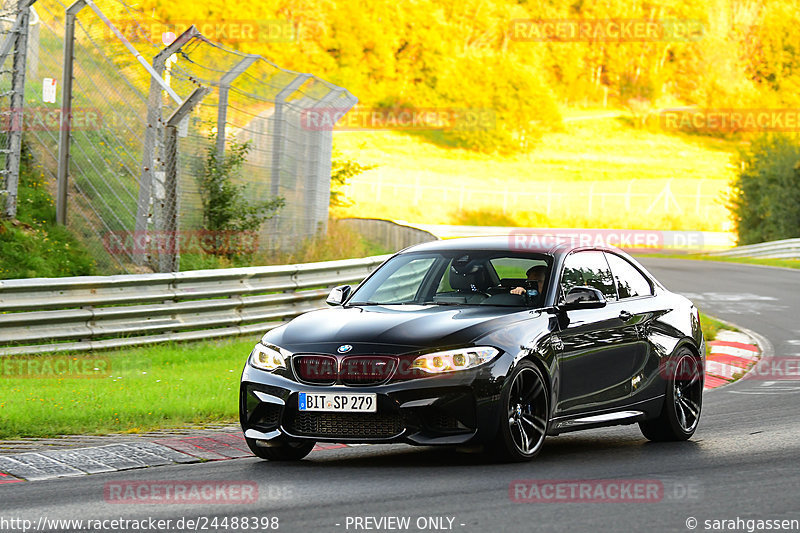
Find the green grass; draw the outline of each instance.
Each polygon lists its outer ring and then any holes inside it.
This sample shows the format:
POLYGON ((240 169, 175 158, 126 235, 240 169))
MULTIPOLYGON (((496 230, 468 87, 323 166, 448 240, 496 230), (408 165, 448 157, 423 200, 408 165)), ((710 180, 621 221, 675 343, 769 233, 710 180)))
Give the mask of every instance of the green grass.
MULTIPOLYGON (((706 342, 715 340, 720 330, 726 330, 739 331, 736 327, 729 325, 701 312, 700 317, 701 328, 706 342)), ((706 343, 706 356, 710 354, 711 347, 706 343)))
MULTIPOLYGON (((233 422, 237 421, 238 389, 241 372, 247 356, 257 339, 158 345, 131 349, 99 352, 76 356, 110 360, 111 376, 95 378, 10 378, 10 372, 0 373, 0 438, 47 437, 62 434, 103 434, 117 432, 137 433, 158 428, 204 423, 233 422)), ((36 355, 17 359, 32 360, 36 355)))
POLYGON ((0 220, 0 279, 9 279, 39 277, 56 277, 94 274, 96 269, 94 260, 68 229, 55 224, 55 207, 41 168, 34 164, 29 154, 24 152, 20 174, 16 220, 0 220))
MULTIPOLYGON (((344 192, 354 205, 336 210, 338 216, 375 217, 426 223, 460 223, 465 210, 501 214, 522 226, 578 227, 729 231, 731 224, 723 199, 734 173, 732 164, 736 144, 730 141, 633 128, 625 117, 565 122, 564 132, 546 133, 531 153, 510 155, 485 154, 433 144, 417 136, 395 131, 344 131, 334 133, 334 144, 343 156, 374 167, 353 179, 344 192)), ((482 217, 469 217, 480 223, 482 217)))
POLYGON ((746 257, 725 257, 708 255, 686 254, 670 254, 655 253, 651 254, 640 254, 636 257, 647 257, 672 258, 711 261, 757 265, 800 269, 800 259, 780 259, 768 258, 746 257))

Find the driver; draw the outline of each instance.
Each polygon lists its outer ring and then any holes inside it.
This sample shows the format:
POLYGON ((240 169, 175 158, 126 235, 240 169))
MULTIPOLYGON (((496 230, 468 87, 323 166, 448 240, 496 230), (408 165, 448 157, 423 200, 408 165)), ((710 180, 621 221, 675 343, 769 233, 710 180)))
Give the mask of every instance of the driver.
POLYGON ((527 289, 523 287, 516 287, 510 290, 511 294, 523 295, 527 293, 529 297, 536 297, 541 293, 544 287, 544 282, 547 269, 546 265, 536 265, 527 270, 526 274, 528 281, 536 281, 536 288, 527 289))

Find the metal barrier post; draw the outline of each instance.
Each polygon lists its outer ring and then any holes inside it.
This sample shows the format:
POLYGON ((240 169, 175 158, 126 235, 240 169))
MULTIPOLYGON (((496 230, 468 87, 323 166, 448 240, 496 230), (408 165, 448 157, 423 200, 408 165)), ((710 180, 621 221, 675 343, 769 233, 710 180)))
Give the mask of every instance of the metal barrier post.
POLYGON ((249 55, 243 59, 238 63, 220 79, 219 86, 218 114, 217 121, 216 146, 218 158, 221 162, 225 151, 225 134, 227 117, 228 97, 230 87, 234 80, 261 57, 257 55, 249 55))
POLYGON ((16 34, 10 33, 8 37, 14 40, 14 53, 12 71, 12 86, 10 98, 10 108, 11 114, 9 123, 10 127, 6 161, 4 172, 6 179, 6 197, 5 216, 9 218, 16 218, 19 175, 22 143, 24 96, 26 65, 27 38, 30 18, 30 6, 33 2, 29 0, 19 0, 17 20, 15 24, 16 34))
MULTIPOLYGON (((163 87, 155 77, 151 77, 148 100, 147 123, 144 134, 144 143, 141 179, 140 177, 135 226, 135 235, 143 235, 147 230, 147 223, 150 213, 150 206, 152 198, 156 145, 159 130, 162 126, 161 121, 162 117, 161 112, 162 107, 161 94, 163 87)), ((193 25, 153 57, 152 68, 159 77, 163 78, 166 60, 176 52, 191 39, 200 35, 196 27, 193 25)), ((137 263, 143 264, 146 257, 142 254, 136 257, 137 263)))
POLYGON ((178 158, 177 137, 177 128, 181 121, 185 119, 192 110, 211 90, 206 87, 198 87, 192 93, 167 120, 165 130, 165 181, 164 230, 167 237, 167 253, 159 253, 159 272, 177 272, 179 268, 179 261, 178 216, 177 163, 178 158))
POLYGON ((57 183, 56 218, 57 224, 66 225, 67 221, 67 183, 68 177, 72 99, 74 55, 75 23, 77 14, 86 4, 85 0, 78 0, 66 9, 64 45, 64 59, 62 75, 62 104, 60 122, 57 183))

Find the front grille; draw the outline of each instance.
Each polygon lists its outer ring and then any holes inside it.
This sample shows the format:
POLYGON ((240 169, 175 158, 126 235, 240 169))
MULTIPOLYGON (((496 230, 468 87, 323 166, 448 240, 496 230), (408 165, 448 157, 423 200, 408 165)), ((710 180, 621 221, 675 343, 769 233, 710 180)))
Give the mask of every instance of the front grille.
POLYGON ((336 357, 328 355, 297 355, 292 358, 295 372, 303 382, 317 384, 334 384, 338 375, 338 362, 336 357))
POLYGON ((403 423, 399 414, 359 413, 333 413, 311 412, 295 412, 289 421, 288 430, 292 433, 298 435, 337 438, 355 438, 364 439, 393 437, 401 433, 403 429, 403 423))
POLYGON ((393 373, 397 364, 397 360, 395 358, 383 356, 351 356, 343 358, 339 376, 342 383, 346 385, 365 385, 381 383, 387 380, 393 373))
POLYGON ((300 381, 311 384, 320 385, 330 385, 338 383, 350 386, 359 386, 380 384, 389 380, 395 372, 399 362, 396 357, 380 355, 364 355, 336 356, 324 354, 298 354, 291 359, 295 374, 300 381))

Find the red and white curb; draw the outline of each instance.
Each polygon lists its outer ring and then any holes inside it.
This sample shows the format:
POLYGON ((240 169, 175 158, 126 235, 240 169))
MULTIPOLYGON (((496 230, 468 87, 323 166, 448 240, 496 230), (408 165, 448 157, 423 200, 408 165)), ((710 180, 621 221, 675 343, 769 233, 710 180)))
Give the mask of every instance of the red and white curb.
POLYGON ((705 389, 712 389, 730 383, 741 377, 757 363, 761 356, 761 352, 752 337, 744 333, 727 330, 721 330, 717 335, 716 339, 708 342, 710 353, 707 357, 706 364, 706 369, 705 389))

